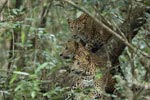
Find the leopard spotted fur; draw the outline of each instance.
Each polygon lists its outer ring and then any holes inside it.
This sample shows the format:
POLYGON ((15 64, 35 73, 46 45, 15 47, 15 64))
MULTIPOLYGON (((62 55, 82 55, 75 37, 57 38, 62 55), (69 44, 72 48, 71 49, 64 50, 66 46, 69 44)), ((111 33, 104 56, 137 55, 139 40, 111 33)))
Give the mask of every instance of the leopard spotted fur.
MULTIPOLYGON (((76 19, 72 20, 73 19, 68 19, 68 23, 72 33, 80 38, 86 45, 85 44, 86 49, 87 49, 94 52, 95 51, 99 49, 103 44, 107 42, 112 35, 106 30, 104 29, 96 22, 89 16, 86 14, 82 14, 81 16, 76 19)), ((104 23, 105 23, 110 27, 112 26, 108 25, 105 21, 104 23)))

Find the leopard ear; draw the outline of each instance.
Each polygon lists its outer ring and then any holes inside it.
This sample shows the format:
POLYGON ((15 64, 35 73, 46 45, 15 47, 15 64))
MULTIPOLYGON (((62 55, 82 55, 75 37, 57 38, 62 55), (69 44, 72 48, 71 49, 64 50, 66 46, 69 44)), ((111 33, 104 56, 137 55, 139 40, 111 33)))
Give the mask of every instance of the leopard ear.
POLYGON ((67 19, 68 24, 69 24, 74 20, 71 19, 67 19))

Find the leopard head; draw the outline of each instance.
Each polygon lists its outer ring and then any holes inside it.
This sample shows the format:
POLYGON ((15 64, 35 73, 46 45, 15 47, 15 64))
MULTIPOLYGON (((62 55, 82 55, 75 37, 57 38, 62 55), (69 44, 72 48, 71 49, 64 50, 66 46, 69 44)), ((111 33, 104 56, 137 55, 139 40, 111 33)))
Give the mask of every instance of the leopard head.
POLYGON ((86 24, 86 20, 80 20, 82 21, 75 19, 76 20, 68 19, 69 28, 70 28, 72 34, 73 32, 73 35, 76 35, 85 42, 84 40, 86 40, 85 30, 86 28, 85 29, 86 24))
POLYGON ((77 42, 72 40, 73 41, 69 40, 68 40, 66 44, 65 49, 61 52, 60 56, 65 59, 73 59, 76 52, 78 48, 78 43, 77 42))

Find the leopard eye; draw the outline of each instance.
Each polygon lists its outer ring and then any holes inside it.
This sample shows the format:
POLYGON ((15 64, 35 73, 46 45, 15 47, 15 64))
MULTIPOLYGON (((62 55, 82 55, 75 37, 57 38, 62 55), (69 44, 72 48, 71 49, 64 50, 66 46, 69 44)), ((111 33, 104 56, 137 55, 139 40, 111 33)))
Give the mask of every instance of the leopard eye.
POLYGON ((81 27, 78 27, 78 31, 81 30, 81 27))

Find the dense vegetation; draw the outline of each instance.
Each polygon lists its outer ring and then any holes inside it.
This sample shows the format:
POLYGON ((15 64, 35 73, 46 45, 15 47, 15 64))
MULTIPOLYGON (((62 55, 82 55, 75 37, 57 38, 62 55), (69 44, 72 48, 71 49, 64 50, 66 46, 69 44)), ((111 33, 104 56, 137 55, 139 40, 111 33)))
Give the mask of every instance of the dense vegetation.
MULTIPOLYGON (((60 69, 65 68, 71 64, 74 59, 63 59, 60 55, 63 50, 64 50, 66 42, 71 38, 71 33, 68 27, 67 18, 72 18, 74 19, 80 16, 83 12, 89 14, 92 18, 94 15, 95 20, 101 21, 101 17, 105 18, 106 21, 110 23, 116 29, 118 33, 122 31, 119 37, 113 34, 114 38, 123 44, 118 45, 119 50, 115 52, 117 56, 113 56, 113 60, 111 62, 112 66, 116 68, 120 67, 121 71, 120 73, 119 71, 112 77, 118 81, 115 85, 115 91, 117 91, 117 94, 105 94, 110 97, 115 98, 115 100, 149 100, 150 98, 150 38, 150 0, 71 0, 5 0, 1 0, 0 3, 0 72, 0 100, 62 100, 66 98, 65 100, 73 100, 69 98, 73 98, 76 100, 88 100, 88 97, 77 99, 76 96, 83 96, 81 93, 82 89, 78 89, 75 91, 69 90, 70 86, 63 85, 66 83, 58 83, 62 85, 60 85, 56 82, 63 82, 62 79, 65 79, 68 74, 63 75, 59 74, 60 69), (130 28, 134 30, 131 33, 130 28), (118 61, 116 66, 116 61, 118 61)), ((99 77, 102 73, 98 73, 97 76, 99 77)), ((67 78, 65 81, 69 81, 67 78)))

